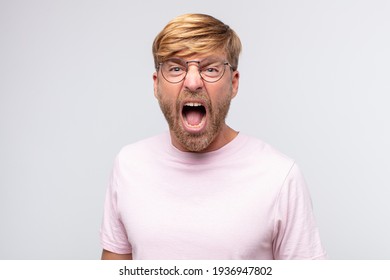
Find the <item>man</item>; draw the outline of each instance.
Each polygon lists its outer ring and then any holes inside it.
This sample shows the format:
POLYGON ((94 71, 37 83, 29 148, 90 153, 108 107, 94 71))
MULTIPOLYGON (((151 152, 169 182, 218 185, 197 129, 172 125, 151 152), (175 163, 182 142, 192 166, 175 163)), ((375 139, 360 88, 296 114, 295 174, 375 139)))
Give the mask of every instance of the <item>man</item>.
POLYGON ((236 96, 239 84, 238 59, 241 49, 241 43, 235 32, 228 26, 211 16, 199 14, 186 14, 173 19, 158 35, 152 45, 156 71, 153 75, 155 96, 169 125, 169 132, 125 147, 121 151, 116 159, 105 203, 105 210, 101 234, 103 250, 102 259, 322 259, 326 256, 320 241, 312 210, 310 196, 298 167, 294 162, 262 141, 240 134, 225 123, 231 100, 236 96))

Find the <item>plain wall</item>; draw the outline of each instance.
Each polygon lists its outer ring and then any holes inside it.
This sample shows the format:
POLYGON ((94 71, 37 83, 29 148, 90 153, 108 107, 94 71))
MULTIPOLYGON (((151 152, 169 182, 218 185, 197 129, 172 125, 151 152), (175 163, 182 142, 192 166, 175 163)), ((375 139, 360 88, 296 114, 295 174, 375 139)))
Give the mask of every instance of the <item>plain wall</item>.
POLYGON ((389 149, 390 43, 390 1, 229 1, 26 1, 1 1, 0 8, 0 259, 100 259, 99 229, 102 217, 104 196, 114 157, 122 146, 168 129, 153 94, 152 78, 153 68, 151 46, 153 39, 169 20, 178 15, 190 12, 208 13, 220 19, 237 31, 244 44, 239 68, 241 76, 239 93, 232 105, 227 122, 237 131, 261 138, 296 160, 305 174, 311 191, 314 208, 323 242, 331 259, 390 259, 390 218, 389 149))

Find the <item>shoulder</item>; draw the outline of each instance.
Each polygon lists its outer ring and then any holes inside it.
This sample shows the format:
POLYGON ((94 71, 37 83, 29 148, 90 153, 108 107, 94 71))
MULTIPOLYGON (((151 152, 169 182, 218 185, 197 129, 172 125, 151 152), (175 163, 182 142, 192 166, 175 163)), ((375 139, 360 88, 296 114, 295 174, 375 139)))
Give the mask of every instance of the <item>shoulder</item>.
POLYGON ((136 163, 142 161, 148 160, 150 158, 157 157, 158 153, 162 153, 166 149, 167 141, 169 141, 168 135, 165 133, 157 135, 132 143, 125 146, 120 150, 116 157, 116 162, 120 164, 132 162, 132 163, 136 163))
POLYGON ((120 155, 123 154, 134 153, 143 152, 147 152, 156 148, 158 148, 163 145, 164 145, 167 140, 168 140, 167 135, 168 134, 165 133, 161 134, 146 138, 127 145, 123 147, 122 148, 119 153, 120 155))
POLYGON ((295 160, 285 154, 276 148, 261 139, 246 135, 242 135, 242 139, 243 137, 245 142, 245 147, 246 153, 252 157, 262 165, 267 166, 272 169, 280 169, 280 167, 284 167, 282 168, 290 170, 295 163, 295 160))

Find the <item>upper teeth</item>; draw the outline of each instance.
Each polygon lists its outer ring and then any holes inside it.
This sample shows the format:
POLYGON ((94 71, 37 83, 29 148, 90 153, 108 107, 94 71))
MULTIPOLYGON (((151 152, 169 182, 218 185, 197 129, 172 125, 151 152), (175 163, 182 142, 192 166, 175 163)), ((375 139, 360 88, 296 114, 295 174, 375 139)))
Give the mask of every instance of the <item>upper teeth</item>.
POLYGON ((185 106, 189 106, 194 107, 202 106, 202 104, 198 103, 185 103, 185 106))

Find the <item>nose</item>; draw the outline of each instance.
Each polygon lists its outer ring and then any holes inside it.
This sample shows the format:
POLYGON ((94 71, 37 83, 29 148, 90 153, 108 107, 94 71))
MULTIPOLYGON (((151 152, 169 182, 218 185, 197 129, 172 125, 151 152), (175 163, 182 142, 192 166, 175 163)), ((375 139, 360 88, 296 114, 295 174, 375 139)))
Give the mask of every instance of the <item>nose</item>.
POLYGON ((203 88, 203 81, 200 75, 198 65, 197 65, 191 64, 193 65, 188 65, 188 71, 186 76, 184 80, 184 87, 189 90, 192 91, 197 91, 203 88))

